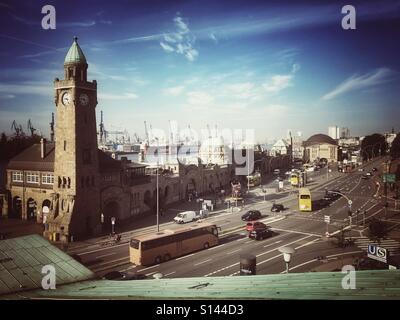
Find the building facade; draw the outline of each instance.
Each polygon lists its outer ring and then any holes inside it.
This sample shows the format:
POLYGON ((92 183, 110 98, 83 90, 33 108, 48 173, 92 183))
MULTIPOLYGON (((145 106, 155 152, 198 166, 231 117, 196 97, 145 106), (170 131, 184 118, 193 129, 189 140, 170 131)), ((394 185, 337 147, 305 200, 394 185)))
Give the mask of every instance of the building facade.
POLYGON ((305 149, 304 154, 305 162, 325 161, 330 162, 338 162, 338 146, 336 141, 330 137, 326 135, 322 134, 317 134, 312 136, 304 142, 304 147, 305 149))

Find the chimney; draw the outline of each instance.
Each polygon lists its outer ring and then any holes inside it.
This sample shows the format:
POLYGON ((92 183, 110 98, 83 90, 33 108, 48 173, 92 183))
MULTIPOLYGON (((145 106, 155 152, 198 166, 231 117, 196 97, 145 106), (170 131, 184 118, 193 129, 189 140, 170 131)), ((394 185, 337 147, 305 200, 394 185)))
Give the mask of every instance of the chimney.
POLYGON ((41 145, 41 158, 44 159, 46 155, 46 141, 43 137, 40 141, 41 145))

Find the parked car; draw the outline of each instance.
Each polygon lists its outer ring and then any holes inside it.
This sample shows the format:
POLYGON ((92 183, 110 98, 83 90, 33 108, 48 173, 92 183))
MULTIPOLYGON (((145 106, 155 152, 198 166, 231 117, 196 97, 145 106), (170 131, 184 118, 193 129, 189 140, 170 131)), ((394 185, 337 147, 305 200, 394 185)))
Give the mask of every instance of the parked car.
POLYGON ((256 229, 250 232, 249 233, 249 238, 251 238, 257 240, 261 240, 272 236, 273 234, 273 233, 269 227, 268 227, 264 229, 256 229))
POLYGON ((379 170, 375 167, 373 167, 372 170, 374 172, 378 171, 379 170))
POLYGON ((253 222, 248 222, 246 225, 246 231, 248 231, 250 232, 254 230, 261 229, 266 229, 267 227, 264 223, 257 221, 251 221, 253 222))
POLYGON ((372 176, 373 174, 371 172, 367 172, 366 175, 368 176, 372 176))
POLYGON ((361 179, 366 179, 364 180, 369 179, 369 176, 365 174, 363 175, 362 175, 361 179))
POLYGON ((248 221, 260 219, 261 217, 262 216, 260 211, 256 210, 251 210, 242 215, 241 219, 244 221, 248 221))
POLYGON ((280 169, 274 169, 273 173, 276 174, 280 174, 280 169))
POLYGON ((274 203, 271 208, 271 212, 279 212, 284 210, 284 208, 283 204, 278 204, 274 203))
POLYGON ((173 218, 174 222, 181 224, 197 220, 199 217, 197 216, 195 211, 187 211, 179 213, 178 213, 176 217, 173 218))
POLYGON ((365 170, 362 168, 358 168, 358 171, 363 172, 365 170))

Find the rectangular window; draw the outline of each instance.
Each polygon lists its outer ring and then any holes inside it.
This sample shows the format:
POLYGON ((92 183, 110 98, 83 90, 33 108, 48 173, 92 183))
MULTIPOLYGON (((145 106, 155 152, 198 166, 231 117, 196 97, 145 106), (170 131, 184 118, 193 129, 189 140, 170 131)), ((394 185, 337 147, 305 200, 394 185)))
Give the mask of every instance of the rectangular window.
POLYGON ((67 144, 65 140, 64 141, 64 151, 66 151, 66 144, 67 144))
POLYGON ((20 171, 15 171, 17 172, 12 172, 12 181, 15 182, 23 182, 23 173, 20 171))
POLYGON ((38 184, 39 182, 39 174, 28 172, 26 175, 26 182, 29 183, 33 183, 38 184))
POLYGON ((54 175, 52 174, 42 174, 42 184, 44 184, 53 185, 54 183, 54 175))

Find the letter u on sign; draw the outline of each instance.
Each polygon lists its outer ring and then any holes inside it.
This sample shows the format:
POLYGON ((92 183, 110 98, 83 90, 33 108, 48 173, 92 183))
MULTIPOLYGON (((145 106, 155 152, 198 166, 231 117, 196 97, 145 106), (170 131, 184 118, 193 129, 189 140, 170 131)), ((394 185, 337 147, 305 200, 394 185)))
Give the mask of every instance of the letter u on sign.
POLYGON ((376 253, 376 246, 372 245, 368 245, 368 253, 372 255, 375 255, 376 253))

